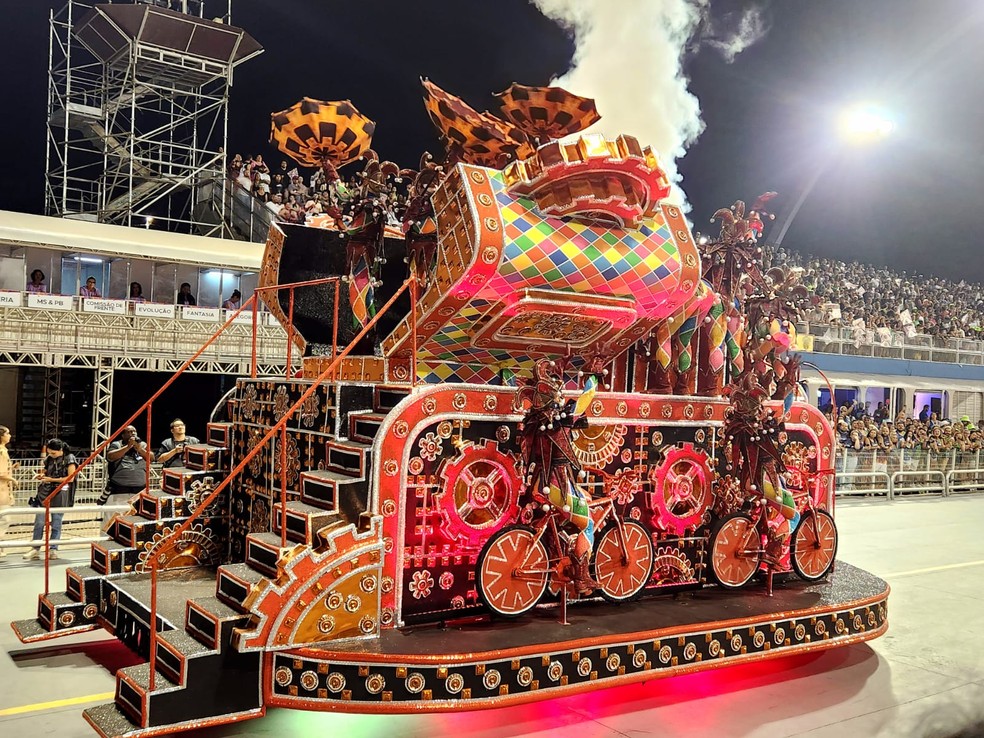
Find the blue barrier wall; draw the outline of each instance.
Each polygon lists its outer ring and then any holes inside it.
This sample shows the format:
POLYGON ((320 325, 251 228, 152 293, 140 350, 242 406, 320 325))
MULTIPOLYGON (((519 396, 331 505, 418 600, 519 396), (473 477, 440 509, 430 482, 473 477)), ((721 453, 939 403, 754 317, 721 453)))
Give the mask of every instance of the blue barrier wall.
POLYGON ((984 366, 977 366, 938 362, 885 358, 847 356, 835 354, 809 353, 802 354, 804 360, 814 364, 825 372, 843 372, 879 375, 950 379, 984 382, 984 366))

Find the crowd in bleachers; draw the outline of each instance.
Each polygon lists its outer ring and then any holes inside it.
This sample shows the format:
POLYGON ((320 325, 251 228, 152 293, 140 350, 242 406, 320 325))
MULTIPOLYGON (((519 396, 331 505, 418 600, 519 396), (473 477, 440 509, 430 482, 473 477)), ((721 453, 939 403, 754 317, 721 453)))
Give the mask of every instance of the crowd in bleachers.
POLYGON ((229 162, 227 176, 249 192, 255 200, 271 211, 281 221, 289 223, 310 224, 313 219, 327 217, 324 212, 331 205, 323 173, 320 169, 315 171, 308 183, 296 168, 292 168, 285 159, 271 169, 259 153, 245 158, 237 153, 229 162))
MULTIPOLYGON (((956 421, 940 418, 926 406, 916 417, 911 417, 905 412, 900 413, 893 421, 882 403, 872 410, 869 403, 863 404, 856 402, 840 407, 837 413, 836 424, 839 444, 842 448, 857 451, 892 451, 898 449, 907 449, 927 451, 935 453, 964 452, 974 452, 984 449, 984 420, 980 420, 976 426, 966 414, 956 421)), ((834 421, 832 408, 828 407, 824 411, 830 421, 834 421)))
POLYGON ((956 282, 936 277, 853 262, 845 262, 802 254, 783 248, 772 251, 764 249, 764 257, 768 265, 780 265, 802 269, 802 282, 820 297, 820 305, 804 318, 811 322, 827 323, 860 329, 874 330, 883 329, 904 333, 910 337, 923 334, 940 338, 965 338, 984 339, 984 286, 978 283, 956 282))

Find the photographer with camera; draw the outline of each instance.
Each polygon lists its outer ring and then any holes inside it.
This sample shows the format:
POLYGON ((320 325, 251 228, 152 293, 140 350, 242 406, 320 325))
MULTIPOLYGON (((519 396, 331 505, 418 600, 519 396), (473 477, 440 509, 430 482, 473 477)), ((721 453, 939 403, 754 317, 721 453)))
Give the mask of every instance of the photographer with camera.
MULTIPOLYGON (((144 490, 146 486, 148 465, 154 460, 154 454, 148 449, 147 444, 139 439, 135 427, 130 425, 121 432, 120 439, 111 443, 106 455, 109 465, 109 478, 107 489, 99 499, 98 504, 103 505, 110 503, 115 505, 125 503, 133 496, 144 490)), ((104 523, 108 523, 113 519, 114 513, 104 513, 104 523)))
POLYGON ((183 465, 183 450, 186 444, 198 444, 199 440, 193 436, 187 436, 185 432, 185 423, 180 419, 174 419, 170 425, 172 437, 163 441, 156 455, 157 460, 162 462, 163 468, 179 467, 183 465))
MULTIPOLYGON (((37 507, 65 508, 73 506, 74 500, 75 482, 65 484, 76 471, 77 461, 68 444, 60 439, 50 439, 43 450, 45 457, 42 470, 35 476, 39 483, 36 495, 28 501, 30 506, 37 507)), ((50 543, 60 540, 64 512, 52 512, 50 516, 51 524, 50 543)), ((35 518, 32 540, 43 540, 45 533, 45 512, 39 512, 35 518)), ((24 560, 30 561, 39 558, 40 547, 33 547, 23 556, 24 560)), ((57 559, 57 545, 51 545, 49 551, 49 559, 57 559)))

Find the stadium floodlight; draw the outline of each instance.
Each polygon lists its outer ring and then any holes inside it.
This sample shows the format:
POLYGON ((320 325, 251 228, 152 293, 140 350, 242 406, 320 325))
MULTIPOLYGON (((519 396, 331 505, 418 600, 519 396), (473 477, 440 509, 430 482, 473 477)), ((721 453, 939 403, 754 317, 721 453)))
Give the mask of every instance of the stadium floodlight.
POLYGON ((839 116, 839 130, 842 137, 847 141, 854 143, 861 143, 884 138, 892 134, 896 127, 895 121, 881 109, 870 105, 859 105, 845 109, 839 116))

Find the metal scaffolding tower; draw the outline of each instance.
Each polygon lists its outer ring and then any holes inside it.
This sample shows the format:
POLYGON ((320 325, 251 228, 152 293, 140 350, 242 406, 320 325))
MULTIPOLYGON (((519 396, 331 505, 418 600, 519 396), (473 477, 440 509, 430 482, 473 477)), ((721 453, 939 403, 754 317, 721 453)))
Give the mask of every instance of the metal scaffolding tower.
POLYGON ((262 52, 262 48, 249 34, 231 24, 231 0, 209 0, 226 5, 224 14, 210 20, 205 14, 204 0, 119 0, 95 4, 90 0, 70 0, 60 12, 50 14, 46 191, 46 212, 50 215, 211 235, 223 235, 226 213, 211 211, 211 197, 204 203, 199 193, 213 190, 210 184, 223 176, 228 122, 228 102, 234 67, 262 52))

